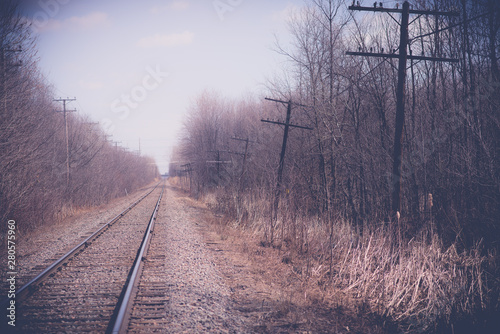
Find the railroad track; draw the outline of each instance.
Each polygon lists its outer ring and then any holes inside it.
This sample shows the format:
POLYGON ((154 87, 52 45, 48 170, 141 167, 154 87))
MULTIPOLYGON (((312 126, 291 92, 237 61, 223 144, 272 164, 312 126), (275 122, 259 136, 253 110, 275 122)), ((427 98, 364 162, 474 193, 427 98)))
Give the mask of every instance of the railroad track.
POLYGON ((127 331, 130 315, 138 289, 143 264, 151 238, 155 220, 162 198, 164 186, 157 186, 78 245, 55 262, 16 292, 16 304, 18 308, 16 326, 14 331, 26 333, 59 333, 76 332, 121 333, 127 331))

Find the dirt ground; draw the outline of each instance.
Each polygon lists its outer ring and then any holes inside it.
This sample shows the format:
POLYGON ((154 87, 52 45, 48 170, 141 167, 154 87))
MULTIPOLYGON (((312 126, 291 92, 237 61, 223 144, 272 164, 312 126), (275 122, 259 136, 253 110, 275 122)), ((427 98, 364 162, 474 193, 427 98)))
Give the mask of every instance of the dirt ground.
MULTIPOLYGON (((198 228, 204 239, 206 246, 211 250, 218 269, 231 292, 231 299, 229 307, 235 316, 245 318, 251 325, 250 331, 256 333, 386 333, 391 332, 389 325, 369 314, 361 305, 353 307, 353 300, 349 301, 342 296, 333 296, 321 290, 316 280, 303 277, 299 269, 287 254, 279 249, 262 246, 261 240, 250 232, 229 226, 223 217, 216 216, 201 203, 185 197, 181 199, 187 204, 200 210, 201 218, 198 222, 198 228)), ((178 196, 183 196, 181 191, 177 191, 178 196)))

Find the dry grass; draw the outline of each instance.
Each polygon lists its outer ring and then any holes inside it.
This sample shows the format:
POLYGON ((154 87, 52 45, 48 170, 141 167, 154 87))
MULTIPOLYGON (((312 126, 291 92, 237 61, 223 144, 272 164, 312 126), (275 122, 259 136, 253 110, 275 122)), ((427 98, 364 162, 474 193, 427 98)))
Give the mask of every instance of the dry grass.
POLYGON ((343 291, 367 303, 371 310, 402 324, 409 330, 432 330, 442 321, 452 323, 455 315, 471 316, 478 310, 485 310, 488 305, 488 290, 485 271, 488 263, 492 258, 480 255, 480 246, 470 251, 458 253, 454 245, 443 251, 443 246, 437 235, 428 236, 423 234, 407 243, 395 247, 390 232, 380 228, 366 233, 357 240, 348 240, 341 235, 335 235, 332 272, 322 271, 323 277, 329 279, 332 284, 343 291))
POLYGON ((187 185, 187 189, 186 188, 185 182, 183 182, 182 178, 175 176, 177 177, 170 177, 168 178, 168 182, 170 185, 171 186, 176 188, 179 189, 187 190, 189 189, 189 185, 187 185))
MULTIPOLYGON (((480 242, 473 249, 458 251, 455 244, 445 248, 438 235, 427 229, 410 240, 401 241, 393 225, 365 226, 362 235, 348 223, 340 219, 330 225, 318 218, 295 217, 284 215, 277 221, 275 246, 281 249, 284 263, 289 263, 293 270, 310 286, 318 286, 320 290, 309 291, 318 301, 344 307, 357 308, 385 319, 405 332, 432 332, 452 329, 454 323, 478 323, 483 314, 498 312, 498 298, 499 282, 496 274, 498 257, 492 252, 485 252, 480 242)), ((267 216, 269 203, 260 197, 243 199, 238 210, 231 207, 230 197, 212 194, 205 197, 208 206, 220 213, 230 211, 228 222, 235 226, 242 226, 263 238, 269 220, 267 216), (248 218, 234 217, 234 212, 246 213, 248 218)))
POLYGON ((291 262, 287 263, 283 260, 288 254, 277 247, 262 247, 259 233, 255 233, 250 229, 239 228, 229 220, 219 215, 208 214, 204 219, 208 228, 204 232, 208 247, 217 250, 216 255, 217 267, 227 279, 226 283, 232 288, 232 304, 237 310, 242 311, 242 316, 252 324, 249 332, 262 333, 369 333, 378 334, 385 333, 381 326, 381 322, 365 313, 352 312, 338 307, 334 310, 324 300, 326 295, 313 280, 304 280, 295 265, 296 258, 291 262))

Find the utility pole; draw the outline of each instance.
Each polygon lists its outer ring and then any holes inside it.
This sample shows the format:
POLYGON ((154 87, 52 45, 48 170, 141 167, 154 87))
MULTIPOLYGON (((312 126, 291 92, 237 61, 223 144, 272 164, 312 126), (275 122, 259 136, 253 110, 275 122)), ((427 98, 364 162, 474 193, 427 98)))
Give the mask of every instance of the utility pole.
POLYGON ((435 61, 458 62, 458 59, 453 59, 437 57, 413 56, 412 54, 408 55, 409 35, 408 30, 410 14, 425 15, 458 16, 459 14, 455 12, 447 12, 427 10, 416 10, 410 9, 409 3, 405 1, 401 9, 397 8, 393 9, 389 8, 385 8, 381 6, 377 7, 375 2, 374 7, 364 7, 357 5, 348 6, 349 10, 368 11, 373 11, 391 13, 400 13, 402 16, 400 26, 400 33, 399 54, 374 53, 370 52, 346 52, 347 55, 364 56, 391 58, 398 58, 398 74, 396 110, 395 136, 394 141, 393 161, 391 187, 392 213, 395 217, 399 216, 401 209, 402 158, 402 154, 405 113, 405 102, 406 66, 408 59, 412 60, 435 61))
POLYGON ((282 176, 284 167, 284 161, 288 137, 289 128, 292 127, 308 130, 313 130, 313 128, 291 124, 290 122, 291 116, 292 105, 300 106, 304 107, 306 106, 298 104, 291 101, 292 100, 287 101, 277 100, 278 99, 265 98, 266 100, 281 103, 287 105, 287 111, 285 123, 277 121, 266 120, 262 119, 261 121, 263 122, 281 125, 285 125, 282 146, 279 163, 278 169, 277 182, 275 193, 274 205, 273 205, 271 214, 270 235, 270 243, 274 242, 273 241, 273 236, 274 224, 277 220, 277 214, 279 203, 279 199, 281 195, 282 180, 282 176))
POLYGON ((246 163, 248 154, 249 138, 244 139, 236 137, 232 137, 231 139, 233 140, 245 142, 245 149, 244 153, 235 152, 231 152, 235 154, 242 155, 243 157, 241 172, 238 180, 237 201, 237 206, 238 218, 240 213, 242 200, 241 195, 243 191, 243 184, 244 186, 243 180, 246 168, 246 163))
POLYGON ((220 152, 221 151, 217 150, 217 161, 216 159, 215 163, 217 167, 217 182, 219 182, 220 178, 220 161, 221 163, 220 156, 220 152))
POLYGON ((69 190, 70 178, 70 162, 69 141, 68 128, 67 115, 65 115, 69 112, 76 112, 76 110, 75 109, 71 110, 67 110, 66 107, 66 103, 69 102, 77 100, 74 98, 71 99, 69 98, 64 99, 62 98, 61 98, 53 100, 56 102, 63 102, 63 110, 55 111, 58 112, 62 112, 64 116, 65 128, 66 150, 66 156, 67 178, 67 187, 69 190))
MULTIPOLYGON (((8 71, 7 64, 6 53, 9 53, 22 52, 22 49, 20 45, 19 48, 15 49, 7 49, 1 48, 0 51, 0 61, 2 65, 2 90, 3 108, 3 112, 2 116, 6 118, 7 112, 7 69, 8 71)), ((22 62, 18 62, 20 63, 10 65, 13 67, 18 67, 22 66, 22 62)))
POLYGON ((186 175, 186 178, 189 178, 189 190, 191 194, 192 192, 192 179, 191 174, 193 171, 192 165, 191 163, 187 163, 187 164, 180 165, 181 168, 183 168, 180 172, 185 175, 186 175))
POLYGON ((239 153, 235 153, 238 154, 243 155, 242 170, 240 175, 239 186, 241 189, 242 185, 242 180, 245 172, 247 156, 248 156, 248 150, 249 142, 251 142, 249 139, 249 138, 244 139, 235 137, 232 137, 231 139, 245 142, 245 150, 243 154, 239 153))
POLYGON ((95 126, 99 125, 99 123, 97 122, 85 122, 82 124, 88 125, 89 129, 89 134, 93 134, 97 133, 95 131, 95 126))
POLYGON ((220 159, 220 152, 227 152, 229 151, 219 150, 213 150, 207 152, 212 152, 217 154, 216 156, 216 160, 208 161, 205 162, 209 164, 214 164, 216 165, 217 173, 217 185, 218 185, 220 180, 221 180, 220 170, 220 166, 223 164, 232 164, 232 161, 224 161, 220 159))

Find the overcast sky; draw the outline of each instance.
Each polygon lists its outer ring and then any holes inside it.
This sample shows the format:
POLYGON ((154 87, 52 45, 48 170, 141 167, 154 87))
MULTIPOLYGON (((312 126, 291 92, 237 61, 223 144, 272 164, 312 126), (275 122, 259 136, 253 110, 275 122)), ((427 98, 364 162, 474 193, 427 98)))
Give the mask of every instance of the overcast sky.
POLYGON ((225 96, 235 98, 262 91, 265 80, 273 75, 284 60, 272 50, 276 36, 286 44, 288 36, 285 22, 289 12, 303 5, 303 0, 140 0, 20 0, 22 13, 33 22, 33 28, 38 36, 38 49, 39 63, 48 80, 55 87, 56 97, 76 97, 77 101, 69 104, 101 125, 121 145, 137 151, 140 143, 141 153, 155 157, 162 173, 167 170, 169 151, 176 142, 185 112, 193 99, 205 89, 215 90, 225 96))

